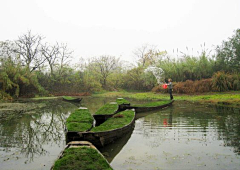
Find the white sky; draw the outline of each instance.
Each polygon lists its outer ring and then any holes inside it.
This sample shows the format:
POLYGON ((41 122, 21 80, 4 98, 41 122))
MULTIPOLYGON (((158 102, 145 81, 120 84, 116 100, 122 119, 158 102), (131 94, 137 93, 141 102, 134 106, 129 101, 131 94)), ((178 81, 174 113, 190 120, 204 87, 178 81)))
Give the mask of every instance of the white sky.
POLYGON ((202 51, 200 45, 205 42, 207 47, 211 49, 216 45, 220 45, 222 41, 233 35, 233 31, 240 27, 240 0, 141 0, 0 0, 1 9, 0 10, 0 41, 11 40, 15 40, 19 36, 31 30, 33 34, 39 34, 45 36, 47 41, 52 43, 57 42, 67 43, 70 49, 74 50, 74 54, 76 58, 83 57, 83 58, 92 57, 103 55, 113 55, 119 57, 124 60, 133 61, 133 51, 138 47, 144 44, 156 45, 161 50, 166 50, 170 53, 178 48, 181 51, 186 52, 186 47, 195 51, 202 51))

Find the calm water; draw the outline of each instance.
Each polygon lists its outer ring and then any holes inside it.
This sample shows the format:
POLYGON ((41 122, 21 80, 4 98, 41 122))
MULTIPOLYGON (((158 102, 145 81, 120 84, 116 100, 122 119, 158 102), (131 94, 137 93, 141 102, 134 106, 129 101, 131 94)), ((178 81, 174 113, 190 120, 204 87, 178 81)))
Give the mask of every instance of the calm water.
MULTIPOLYGON (((240 114, 239 110, 233 109, 209 107, 202 105, 176 101, 171 107, 158 111, 140 114, 137 117, 134 130, 120 139, 115 143, 100 149, 109 161, 115 170, 140 169, 218 169, 240 169, 240 114)), ((0 120, 0 169, 50 169, 56 158, 65 146, 64 123, 69 114, 80 106, 58 100, 52 100, 44 110, 20 116, 15 116, 8 119, 0 120)), ((94 98, 89 97, 84 99, 82 104, 87 107, 93 113, 104 104, 114 100, 110 99, 94 98)), ((129 100, 133 103, 140 103, 141 101, 129 100)))

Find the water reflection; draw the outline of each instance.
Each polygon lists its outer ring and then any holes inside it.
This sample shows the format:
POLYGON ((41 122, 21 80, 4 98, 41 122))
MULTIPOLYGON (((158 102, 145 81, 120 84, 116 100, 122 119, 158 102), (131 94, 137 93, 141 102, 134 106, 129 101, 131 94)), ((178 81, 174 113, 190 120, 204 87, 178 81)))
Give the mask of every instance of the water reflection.
MULTIPOLYGON (((176 101, 171 107, 159 111, 137 114, 134 130, 113 144, 109 145, 101 150, 107 157, 114 169, 180 169, 184 167, 183 169, 239 169, 240 165, 240 113, 238 109, 234 109, 222 107, 210 107, 183 102, 176 101)), ((65 145, 65 136, 64 132, 66 119, 72 111, 80 106, 58 100, 46 101, 47 107, 29 114, 17 114, 8 119, 0 119, 0 155, 1 169, 49 169, 65 145)), ((106 98, 102 98, 84 97, 81 105, 87 107, 92 114, 103 105, 116 99, 106 98)), ((129 100, 133 103, 141 103, 145 101, 129 100)))
POLYGON ((114 158, 111 164, 115 169, 197 169, 239 169, 240 165, 239 149, 240 145, 240 121, 239 114, 217 108, 212 108, 202 105, 198 105, 190 103, 180 102, 175 102, 172 107, 166 108, 168 109, 153 112, 148 115, 145 112, 145 117, 141 117, 135 121, 135 128, 131 137, 120 153, 114 158))
MULTIPOLYGON (((25 164, 33 162, 35 157, 43 157, 50 153, 46 146, 55 146, 62 147, 62 144, 65 139, 64 133, 65 125, 65 121, 71 111, 75 110, 76 106, 65 102, 59 101, 49 101, 48 106, 40 110, 36 110, 35 113, 30 114, 16 115, 10 119, 2 120, 0 122, 0 131, 1 141, 0 139, 1 155, 0 160, 8 164, 8 162, 14 161, 25 158, 24 162, 25 164)), ((14 169, 16 168, 7 167, 10 169, 14 169)))

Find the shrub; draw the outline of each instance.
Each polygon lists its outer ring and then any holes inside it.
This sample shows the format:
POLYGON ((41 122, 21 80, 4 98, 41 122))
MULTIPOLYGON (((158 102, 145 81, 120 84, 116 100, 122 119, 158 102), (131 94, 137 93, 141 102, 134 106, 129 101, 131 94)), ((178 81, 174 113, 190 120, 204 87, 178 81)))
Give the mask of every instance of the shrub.
POLYGON ((212 86, 214 91, 218 91, 220 92, 227 91, 232 89, 231 82, 231 78, 232 80, 231 76, 223 72, 218 72, 214 74, 212 78, 212 86))

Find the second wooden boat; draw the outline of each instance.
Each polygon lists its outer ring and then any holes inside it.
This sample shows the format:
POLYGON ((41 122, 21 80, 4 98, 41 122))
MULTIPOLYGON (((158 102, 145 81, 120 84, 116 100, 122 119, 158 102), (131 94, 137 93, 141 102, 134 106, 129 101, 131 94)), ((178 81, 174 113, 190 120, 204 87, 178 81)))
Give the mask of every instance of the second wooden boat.
POLYGON ((64 96, 62 97, 64 101, 73 102, 74 102, 78 103, 82 101, 82 98, 79 98, 67 96, 64 96))
POLYGON ((74 141, 82 140, 89 141, 95 145, 95 146, 102 147, 108 144, 113 142, 117 139, 122 137, 122 136, 130 131, 134 128, 135 116, 135 110, 133 109, 131 110, 126 110, 118 113, 112 117, 106 120, 105 122, 98 126, 91 129, 91 131, 85 132, 75 132, 73 135, 73 131, 70 135, 68 132, 66 136, 67 142, 74 141))

